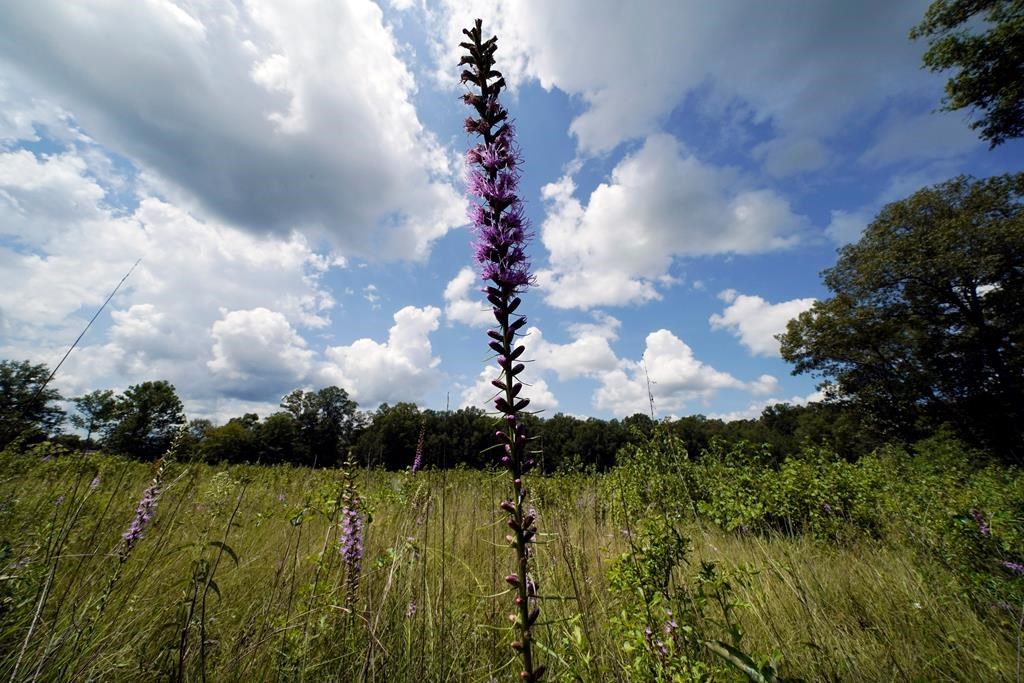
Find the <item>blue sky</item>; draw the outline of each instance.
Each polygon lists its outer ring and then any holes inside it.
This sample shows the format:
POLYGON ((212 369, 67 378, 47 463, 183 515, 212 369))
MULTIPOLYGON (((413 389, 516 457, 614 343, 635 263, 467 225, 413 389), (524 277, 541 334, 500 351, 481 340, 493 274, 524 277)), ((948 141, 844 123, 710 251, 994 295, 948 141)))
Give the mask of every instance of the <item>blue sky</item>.
POLYGON ((293 387, 344 386, 365 410, 406 399, 434 409, 487 404, 488 368, 479 280, 472 271, 461 156, 467 145, 458 77, 460 30, 478 16, 499 39, 498 65, 511 85, 506 97, 525 161, 521 190, 536 236, 530 249, 538 284, 525 297, 533 404, 553 413, 618 417, 648 410, 648 375, 658 416, 694 414, 753 418, 770 402, 815 400, 816 378, 791 376, 773 338, 789 319, 826 294, 818 276, 886 203, 963 172, 982 177, 1017 169, 1022 148, 1016 141, 990 152, 969 129, 970 113, 937 113, 944 77, 920 69, 922 46, 905 38, 927 2, 622 2, 593 0, 453 2, 134 0, 98 3, 41 0, 0 5, 0 357, 55 364, 117 281, 138 257, 141 264, 62 369, 56 381, 66 396, 164 378, 174 383, 191 416, 221 420, 251 410, 266 416, 293 387))

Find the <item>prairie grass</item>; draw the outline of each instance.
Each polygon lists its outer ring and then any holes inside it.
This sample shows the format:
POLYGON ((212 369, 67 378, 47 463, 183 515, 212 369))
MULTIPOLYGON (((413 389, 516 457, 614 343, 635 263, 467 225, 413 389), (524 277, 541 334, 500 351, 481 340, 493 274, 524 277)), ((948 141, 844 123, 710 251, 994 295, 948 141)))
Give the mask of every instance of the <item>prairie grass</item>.
MULTIPOLYGON (((117 545, 154 470, 144 464, 102 455, 67 455, 43 461, 36 455, 7 453, 0 456, 0 676, 7 680, 412 681, 512 681, 519 671, 510 648, 509 587, 502 579, 512 561, 499 504, 507 477, 498 472, 425 470, 418 473, 360 470, 358 480, 367 514, 365 553, 356 600, 346 601, 346 579, 338 548, 339 471, 284 467, 230 466, 176 463, 169 466, 155 518, 131 556, 120 563, 117 545)), ((1006 620, 978 605, 943 563, 929 560, 896 531, 835 544, 804 536, 726 532, 694 514, 678 525, 691 542, 685 561, 672 571, 679 585, 689 585, 707 562, 729 575, 735 620, 752 657, 777 659, 781 677, 813 681, 1015 681, 1017 633, 1006 620)), ((531 495, 541 520, 536 569, 544 603, 537 637, 551 680, 630 681, 632 650, 622 628, 632 596, 611 586, 612 568, 631 552, 618 474, 576 474, 534 479, 531 495)), ((695 614, 687 624, 709 639, 726 639, 727 625, 720 620, 695 614)), ((706 675, 720 681, 743 679, 709 655, 706 675)))

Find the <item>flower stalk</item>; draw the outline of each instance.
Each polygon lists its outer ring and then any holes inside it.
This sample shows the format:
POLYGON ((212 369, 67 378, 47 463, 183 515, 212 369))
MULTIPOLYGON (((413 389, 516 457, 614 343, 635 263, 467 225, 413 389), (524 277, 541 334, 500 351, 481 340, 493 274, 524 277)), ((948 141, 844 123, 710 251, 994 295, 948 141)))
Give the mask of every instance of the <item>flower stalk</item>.
POLYGON ((340 523, 340 539, 339 550, 346 569, 345 584, 345 603, 350 606, 355 602, 361 574, 364 548, 364 520, 361 502, 355 482, 356 473, 355 464, 350 455, 344 466, 344 487, 341 500, 342 504, 340 523))
POLYGON ((517 342, 527 318, 517 312, 521 302, 520 295, 533 281, 525 249, 530 237, 517 187, 521 162, 507 110, 499 102, 499 94, 506 84, 500 72, 494 69, 497 38, 482 39, 482 20, 476 19, 473 28, 462 31, 470 40, 459 45, 467 51, 458 65, 468 67, 461 73, 461 83, 470 84, 470 91, 463 95, 464 102, 475 110, 476 115, 465 118, 465 131, 482 139, 467 151, 467 189, 476 199, 469 210, 476 238, 475 255, 487 286, 483 289, 497 323, 487 334, 499 368, 500 376, 491 383, 498 389, 493 406, 502 416, 503 427, 495 433, 502 447, 501 465, 511 474, 511 496, 501 503, 501 509, 508 513, 507 524, 512 532, 506 537, 516 553, 516 573, 505 577, 514 594, 515 612, 509 616, 518 634, 511 646, 522 660, 521 680, 540 681, 546 668, 534 662, 533 629, 539 616, 536 581, 528 574, 536 534, 535 515, 527 512, 526 493, 522 478, 535 464, 527 451, 528 435, 519 415, 531 402, 520 395, 524 385, 517 379, 526 367, 520 360, 526 348, 517 342))

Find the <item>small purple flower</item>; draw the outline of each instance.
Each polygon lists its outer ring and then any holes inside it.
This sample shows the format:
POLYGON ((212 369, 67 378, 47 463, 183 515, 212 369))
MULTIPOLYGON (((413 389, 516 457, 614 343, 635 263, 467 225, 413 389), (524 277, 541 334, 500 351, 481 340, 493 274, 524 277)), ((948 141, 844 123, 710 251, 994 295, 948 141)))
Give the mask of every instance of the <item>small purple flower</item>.
POLYGON ((278 494, 278 500, 281 504, 285 502, 285 495, 283 491, 278 494))
POLYGON ((348 567, 359 572, 363 555, 363 522, 359 511, 351 507, 346 506, 342 512, 342 533, 340 545, 341 554, 348 567))
POLYGON ((142 497, 138 504, 135 515, 128 529, 122 534, 122 557, 127 557, 132 551, 138 542, 142 538, 154 515, 161 489, 159 479, 156 479, 144 492, 142 497))
POLYGON ((362 515, 354 504, 347 504, 342 511, 340 551, 344 563, 347 569, 346 580, 347 589, 346 600, 350 602, 354 600, 361 573, 364 550, 364 541, 363 536, 364 528, 362 515))
POLYGON ((426 423, 424 418, 421 423, 417 444, 411 469, 411 471, 414 475, 422 466, 422 462, 425 436, 425 429, 426 423))
POLYGON ((979 533, 985 537, 991 537, 991 530, 982 513, 978 510, 972 507, 969 513, 977 524, 979 533))
POLYGON ((1012 572, 1020 575, 1024 575, 1024 564, 1014 562, 1010 561, 1003 561, 1001 563, 1003 567, 1012 572))
POLYGON ((416 615, 417 609, 417 604, 414 600, 408 603, 407 608, 405 614, 406 618, 411 618, 416 615))
POLYGON ((832 513, 832 508, 830 504, 826 502, 822 504, 822 511, 827 515, 832 513))
POLYGON ((60 495, 56 498, 55 502, 55 506, 59 506, 63 504, 65 497, 62 493, 61 495, 60 495))
POLYGON ((98 487, 100 483, 100 477, 98 473, 92 480, 89 485, 89 491, 95 491, 98 487))

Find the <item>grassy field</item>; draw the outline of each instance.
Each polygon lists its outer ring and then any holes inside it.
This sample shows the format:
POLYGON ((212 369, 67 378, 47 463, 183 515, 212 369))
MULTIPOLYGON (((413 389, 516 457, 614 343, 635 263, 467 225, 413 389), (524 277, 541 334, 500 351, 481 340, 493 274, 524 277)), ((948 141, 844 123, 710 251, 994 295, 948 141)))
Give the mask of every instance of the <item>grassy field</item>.
MULTIPOLYGON (((507 480, 504 474, 472 471, 390 472, 358 469, 354 478, 368 516, 362 565, 357 577, 339 553, 339 510, 344 481, 339 470, 168 463, 154 517, 137 544, 126 554, 122 538, 155 467, 99 454, 50 457, 37 453, 0 455, 0 676, 7 680, 416 681, 515 681, 518 669, 509 647, 511 594, 502 578, 513 564, 499 507, 507 480)), ((647 500, 646 492, 666 489, 670 475, 627 466, 607 474, 570 474, 528 481, 539 521, 538 564, 541 616, 537 638, 550 680, 747 680, 743 666, 790 681, 1019 681, 1019 607, 995 604, 961 575, 947 553, 927 551, 919 509, 879 513, 890 521, 871 531, 821 535, 715 524, 697 497, 647 500)))

